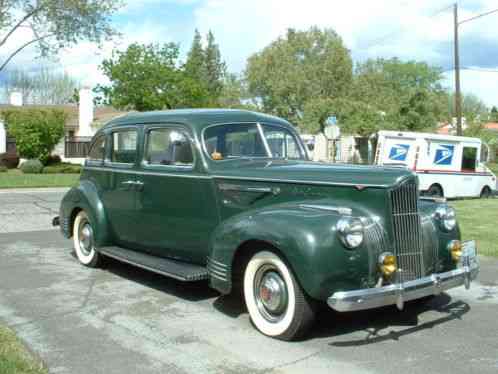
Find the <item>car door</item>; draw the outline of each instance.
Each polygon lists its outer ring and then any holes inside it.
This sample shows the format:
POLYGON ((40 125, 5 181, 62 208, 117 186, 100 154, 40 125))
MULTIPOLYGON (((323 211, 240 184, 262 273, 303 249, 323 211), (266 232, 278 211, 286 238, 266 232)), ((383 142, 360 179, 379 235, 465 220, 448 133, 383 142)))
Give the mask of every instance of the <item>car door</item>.
POLYGON ((133 247, 137 242, 136 218, 135 214, 136 192, 136 169, 138 157, 139 129, 135 126, 120 127, 115 129, 112 129, 109 135, 109 150, 104 165, 107 172, 107 182, 103 192, 103 203, 109 219, 109 223, 116 242, 120 245, 127 247, 133 247))
POLYGON ((141 247, 156 255, 181 259, 203 264, 207 255, 210 235, 218 222, 218 218, 212 181, 206 174, 199 170, 201 166, 196 164, 197 159, 191 136, 185 127, 178 125, 149 125, 144 130, 144 156, 140 167, 139 180, 143 185, 137 193, 137 217, 141 247))

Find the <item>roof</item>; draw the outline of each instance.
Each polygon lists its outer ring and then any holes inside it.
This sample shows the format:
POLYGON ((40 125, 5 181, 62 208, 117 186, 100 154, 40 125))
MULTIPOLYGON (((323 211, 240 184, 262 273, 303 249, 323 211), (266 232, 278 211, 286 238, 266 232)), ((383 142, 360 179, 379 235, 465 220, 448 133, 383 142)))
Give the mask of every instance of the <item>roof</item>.
POLYGON ((172 110, 147 112, 133 112, 110 121, 105 127, 117 125, 154 123, 169 122, 180 123, 189 125, 199 130, 211 124, 257 122, 277 124, 288 127, 293 127, 290 123, 280 118, 260 113, 250 111, 233 109, 176 109, 172 110))
POLYGON ((482 126, 486 129, 494 131, 498 131, 498 123, 494 122, 490 122, 485 124, 482 126))
POLYGON ((409 132, 405 131, 379 131, 378 134, 380 136, 384 136, 414 138, 421 138, 438 140, 456 142, 466 142, 481 143, 482 141, 478 138, 467 137, 450 135, 437 134, 431 133, 409 132))
MULTIPOLYGON (((58 105, 25 105, 21 106, 5 105, 0 105, 0 111, 10 109, 41 109, 46 110, 55 109, 64 111, 67 115, 67 119, 64 127, 68 130, 78 129, 79 125, 79 109, 76 104, 58 105)), ((99 106, 94 108, 94 124, 98 127, 106 123, 117 116, 122 115, 126 113, 109 106, 99 106)))

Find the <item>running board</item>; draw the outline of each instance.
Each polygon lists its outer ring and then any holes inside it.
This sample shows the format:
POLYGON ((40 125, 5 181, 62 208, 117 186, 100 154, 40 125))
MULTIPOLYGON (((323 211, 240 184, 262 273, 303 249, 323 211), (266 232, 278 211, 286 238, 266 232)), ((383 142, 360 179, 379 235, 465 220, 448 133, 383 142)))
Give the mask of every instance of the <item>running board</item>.
POLYGON ((204 280, 208 278, 208 273, 206 268, 201 266, 179 261, 155 256, 140 252, 135 251, 120 247, 113 246, 111 247, 103 247, 98 249, 99 253, 117 260, 123 262, 139 267, 143 269, 182 281, 188 282, 204 280))

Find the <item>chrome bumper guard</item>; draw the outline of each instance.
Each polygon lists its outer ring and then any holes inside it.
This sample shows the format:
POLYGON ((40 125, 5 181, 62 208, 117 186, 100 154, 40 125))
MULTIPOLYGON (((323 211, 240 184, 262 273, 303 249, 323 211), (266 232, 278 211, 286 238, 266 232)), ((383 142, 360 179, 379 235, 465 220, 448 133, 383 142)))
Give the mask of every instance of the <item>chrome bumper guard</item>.
POLYGON ((391 285, 373 288, 336 292, 328 298, 327 303, 333 309, 340 312, 356 311, 375 308, 395 304, 401 311, 404 306, 404 302, 432 295, 439 295, 442 291, 463 285, 468 289, 470 288, 470 282, 476 278, 479 272, 479 266, 473 243, 470 253, 463 254, 458 268, 454 270, 442 273, 433 274, 423 278, 391 285))

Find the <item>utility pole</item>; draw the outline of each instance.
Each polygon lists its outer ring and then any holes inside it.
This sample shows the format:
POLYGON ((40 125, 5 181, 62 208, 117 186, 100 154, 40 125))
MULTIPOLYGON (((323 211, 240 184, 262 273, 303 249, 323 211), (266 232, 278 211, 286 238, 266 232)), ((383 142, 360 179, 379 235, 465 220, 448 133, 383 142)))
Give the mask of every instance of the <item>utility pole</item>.
POLYGON ((460 81, 459 41, 458 29, 459 25, 458 20, 458 5, 456 2, 454 5, 454 57, 455 79, 455 107, 457 126, 457 136, 463 136, 462 125, 462 101, 460 81))

